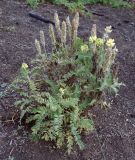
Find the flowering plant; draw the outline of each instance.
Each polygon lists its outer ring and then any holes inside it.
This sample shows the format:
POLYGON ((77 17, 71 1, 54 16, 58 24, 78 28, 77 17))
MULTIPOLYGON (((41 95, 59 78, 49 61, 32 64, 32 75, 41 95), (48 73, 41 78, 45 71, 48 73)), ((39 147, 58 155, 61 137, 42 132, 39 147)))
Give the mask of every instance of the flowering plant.
POLYGON ((102 38, 97 37, 96 25, 93 25, 89 40, 85 42, 80 38, 78 37, 79 15, 77 12, 71 23, 69 17, 61 24, 57 12, 54 16, 55 21, 56 33, 52 25, 50 25, 49 30, 50 37, 52 44, 52 55, 47 54, 44 32, 40 30, 40 41, 36 39, 35 44, 38 53, 36 57, 32 62, 32 68, 29 69, 27 64, 23 63, 21 70, 25 71, 26 74, 22 74, 13 82, 15 89, 20 95, 20 99, 15 104, 20 108, 21 112, 20 121, 26 116, 26 123, 34 122, 32 128, 31 127, 33 138, 56 141, 57 147, 61 147, 66 141, 68 150, 68 153, 70 153, 76 141, 81 150, 85 147, 81 139, 81 133, 91 131, 93 130, 93 122, 90 116, 90 111, 91 107, 96 106, 106 107, 107 103, 105 103, 105 94, 109 91, 114 91, 116 94, 121 84, 118 82, 117 73, 117 68, 115 65, 114 61, 118 51, 115 44, 114 40, 110 38, 111 27, 106 27, 102 38))

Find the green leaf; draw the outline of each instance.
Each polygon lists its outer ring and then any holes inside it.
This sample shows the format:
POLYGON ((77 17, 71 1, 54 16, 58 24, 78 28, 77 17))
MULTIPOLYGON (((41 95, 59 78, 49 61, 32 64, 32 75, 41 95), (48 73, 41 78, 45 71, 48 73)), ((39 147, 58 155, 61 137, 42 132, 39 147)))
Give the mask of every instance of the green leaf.
POLYGON ((89 130, 87 131, 92 131, 93 130, 93 126, 94 124, 92 120, 84 118, 81 118, 80 120, 79 127, 82 129, 89 130))
POLYGON ((74 137, 76 142, 79 146, 80 149, 83 150, 85 146, 81 139, 81 138, 78 132, 76 127, 75 126, 71 126, 71 131, 74 137))
POLYGON ((77 107, 79 100, 78 98, 65 98, 67 99, 62 99, 60 102, 61 105, 67 108, 70 108, 71 107, 75 108, 76 105, 77 107))

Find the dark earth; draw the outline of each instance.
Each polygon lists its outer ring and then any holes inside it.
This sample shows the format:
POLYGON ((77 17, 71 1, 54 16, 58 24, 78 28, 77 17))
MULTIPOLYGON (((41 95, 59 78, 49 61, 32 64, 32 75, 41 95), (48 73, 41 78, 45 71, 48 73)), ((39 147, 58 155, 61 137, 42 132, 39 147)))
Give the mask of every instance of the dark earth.
MULTIPOLYGON (((92 24, 97 23, 98 34, 101 35, 104 28, 109 25, 112 25, 113 29, 112 36, 116 41, 119 52, 117 57, 117 61, 119 64, 119 80, 126 85, 122 86, 117 97, 110 96, 111 108, 105 109, 98 107, 93 108, 91 112, 92 112, 95 124, 95 130, 89 134, 83 136, 83 140, 86 144, 86 148, 80 152, 77 146, 69 157, 65 149, 56 149, 52 143, 40 142, 34 142, 29 139, 27 132, 22 127, 18 127, 18 121, 16 118, 16 110, 14 106, 15 96, 11 94, 4 95, 8 86, 18 73, 22 62, 30 63, 30 60, 35 57, 36 52, 34 46, 34 40, 39 37, 39 31, 44 30, 46 37, 47 48, 49 52, 48 24, 29 18, 28 13, 33 10, 22 1, 8 0, 0 0, 0 121, 1 119, 0 128, 0 160, 135 160, 135 11, 127 9, 115 9, 110 7, 97 5, 95 6, 87 6, 88 10, 94 13, 91 17, 86 17, 82 16, 80 19, 79 35, 87 40, 90 34, 90 31, 92 24)), ((53 15, 57 10, 62 21, 68 15, 72 16, 64 6, 57 6, 49 4, 45 4, 34 11, 46 18, 53 20, 53 15)))

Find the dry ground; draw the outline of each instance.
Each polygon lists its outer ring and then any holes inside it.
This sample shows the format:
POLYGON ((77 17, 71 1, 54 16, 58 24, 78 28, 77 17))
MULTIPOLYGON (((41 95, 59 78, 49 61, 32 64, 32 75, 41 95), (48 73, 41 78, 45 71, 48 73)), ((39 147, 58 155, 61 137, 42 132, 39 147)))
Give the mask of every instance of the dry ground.
MULTIPOLYGON (((90 18, 86 17, 81 17, 79 31, 79 35, 87 39, 90 34, 90 29, 93 23, 96 23, 98 27, 98 33, 100 36, 105 26, 109 25, 113 25, 113 32, 112 37, 116 39, 118 50, 119 48, 119 53, 117 57, 117 61, 120 67, 119 74, 119 78, 121 82, 125 83, 126 86, 121 88, 118 96, 111 98, 112 102, 112 106, 111 109, 103 110, 95 107, 92 111, 94 118, 96 130, 88 135, 83 137, 83 139, 86 144, 86 149, 81 152, 76 148, 72 155, 68 156, 65 150, 59 150, 54 148, 52 144, 43 142, 32 142, 28 137, 26 132, 22 129, 18 129, 18 124, 8 121, 15 111, 14 105, 13 104, 15 97, 14 95, 8 95, 4 98, 1 96, 8 85, 13 79, 19 70, 21 63, 25 62, 29 63, 31 59, 35 56, 34 39, 38 37, 40 29, 44 30, 46 35, 48 34, 48 25, 32 19, 28 16, 28 12, 33 10, 21 1, 9 0, 1 0, 0 3, 0 97, 0 116, 8 118, 0 124, 0 160, 25 160, 135 160, 135 11, 123 9, 113 9, 110 7, 96 6, 88 7, 89 10, 97 13, 100 15, 94 15, 90 18)), ((57 10, 62 20, 70 13, 63 7, 55 7, 57 6, 46 4, 36 10, 36 11, 45 17, 52 19, 55 11, 57 10)), ((47 35, 47 48, 49 49, 49 39, 47 35)))

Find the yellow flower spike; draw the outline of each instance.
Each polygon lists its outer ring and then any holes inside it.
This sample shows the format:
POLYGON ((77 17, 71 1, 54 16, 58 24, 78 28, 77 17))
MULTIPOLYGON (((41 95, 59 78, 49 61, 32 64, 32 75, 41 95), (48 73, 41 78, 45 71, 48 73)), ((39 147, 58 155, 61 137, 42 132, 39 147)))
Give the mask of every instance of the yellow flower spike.
POLYGON ((109 39, 108 41, 107 39, 106 45, 111 48, 115 46, 115 44, 114 39, 109 39))
POLYGON ((107 33, 111 33, 112 31, 112 26, 107 26, 105 29, 106 34, 107 33))
POLYGON ((62 95, 64 95, 64 90, 65 89, 61 88, 59 90, 62 95))
POLYGON ((104 44, 104 40, 101 38, 97 38, 96 43, 97 46, 103 46, 104 44))
POLYGON ((88 45, 85 44, 81 46, 81 51, 83 52, 87 52, 89 50, 88 45))
POLYGON ((21 68, 24 69, 28 69, 28 65, 26 63, 22 63, 22 64, 21 68))
POLYGON ((89 42, 94 43, 96 42, 97 38, 96 36, 90 36, 89 38, 89 42))

